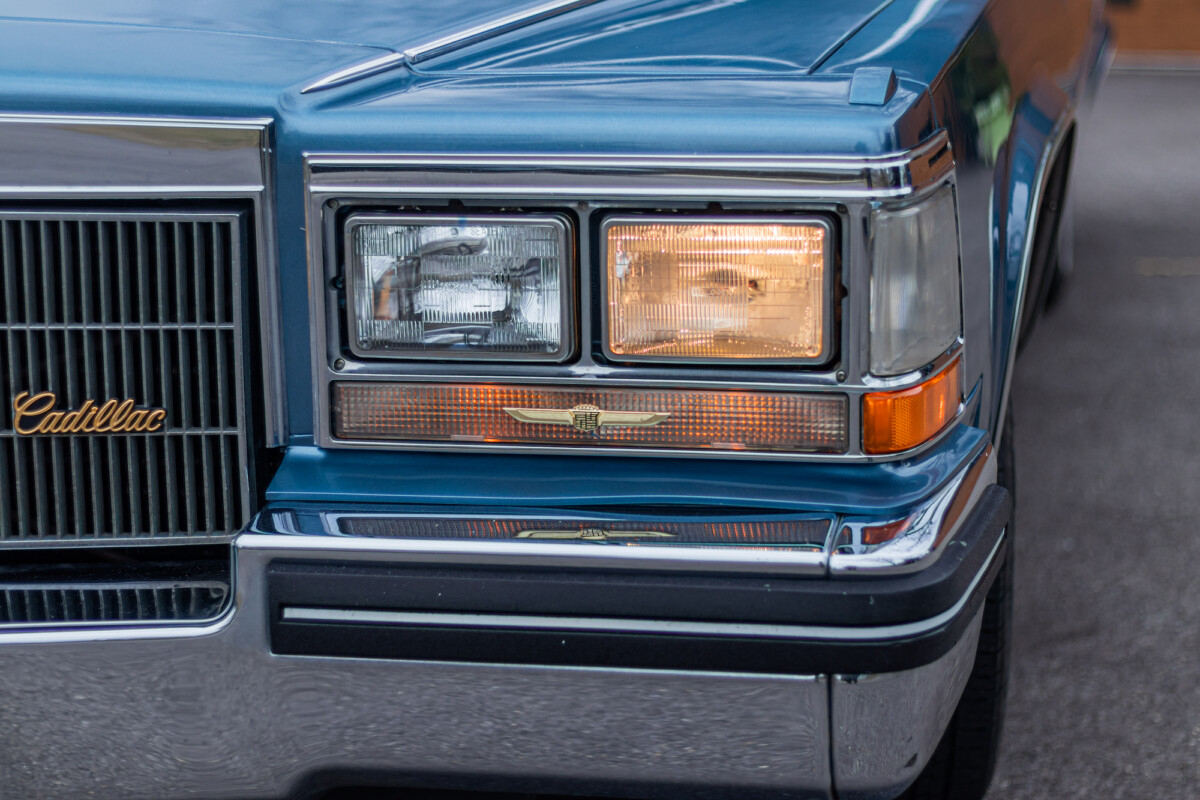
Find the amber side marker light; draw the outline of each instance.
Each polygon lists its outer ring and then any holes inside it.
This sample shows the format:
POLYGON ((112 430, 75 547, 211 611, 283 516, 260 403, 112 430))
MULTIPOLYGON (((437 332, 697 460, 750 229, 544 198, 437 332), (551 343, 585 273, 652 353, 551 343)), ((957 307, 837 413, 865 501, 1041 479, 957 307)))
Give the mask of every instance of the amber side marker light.
POLYGON ((869 393, 863 396, 863 452, 874 455, 896 453, 911 449, 930 440, 939 433, 954 419, 961 404, 960 360, 956 359, 940 373, 916 387, 897 391, 869 393))

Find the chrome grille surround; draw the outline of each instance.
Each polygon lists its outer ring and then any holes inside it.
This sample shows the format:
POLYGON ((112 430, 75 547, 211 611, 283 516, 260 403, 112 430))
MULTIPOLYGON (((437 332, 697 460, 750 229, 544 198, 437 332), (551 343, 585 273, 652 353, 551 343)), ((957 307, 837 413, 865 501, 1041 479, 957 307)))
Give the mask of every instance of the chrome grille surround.
MULTIPOLYGON (((189 538, 188 508, 178 507, 173 528, 169 517, 156 536, 144 536, 133 523, 127 497, 137 496, 149 506, 151 490, 124 494, 125 536, 115 537, 68 525, 65 529, 48 526, 49 536, 17 529, 14 512, 9 513, 0 548, 210 542, 228 538, 248 515, 246 432, 245 407, 246 397, 253 398, 253 442, 256 447, 279 447, 286 439, 286 413, 281 360, 278 286, 270 118, 158 117, 92 114, 0 113, 0 210, 10 211, 3 219, 31 219, 30 210, 43 210, 39 220, 78 220, 80 214, 62 214, 67 209, 88 209, 96 219, 122 219, 136 230, 138 215, 127 212, 145 206, 156 209, 141 221, 226 228, 229 233, 238 226, 236 275, 247 304, 237 311, 241 316, 253 301, 253 317, 237 320, 238 378, 241 383, 225 417, 241 451, 242 475, 230 486, 229 511, 210 521, 198 504, 191 512, 197 536, 189 538), (219 209, 206 214, 197 209, 219 209)), ((132 483, 128 466, 122 461, 114 479, 108 447, 120 458, 129 459, 127 438, 143 448, 165 448, 171 434, 140 434, 127 436, 40 436, 21 443, 25 448, 61 449, 78 438, 83 449, 95 448, 103 480, 132 483)), ((69 493, 69 453, 61 471, 40 472, 50 492, 45 501, 67 502, 72 516, 78 504, 97 501, 88 485, 69 493)), ((107 331, 62 330, 52 335, 78 349, 82 340, 140 339, 141 334, 122 330, 119 316, 107 331)), ((10 449, 0 459, 0 519, 16 493, 10 449)), ((0 322, 0 374, 8 381, 8 339, 28 339, 27 332, 13 334, 0 322)), ((211 464, 214 484, 222 446, 217 435, 207 462, 197 450, 195 479, 211 464)), ((13 396, 0 397, 0 429, 12 432, 13 396)), ((212 323, 204 335, 193 321, 191 337, 229 338, 212 323)), ((179 321, 168 318, 156 328, 165 340, 179 321)), ((62 302, 57 279, 47 284, 55 301, 62 302)), ((128 379, 110 364, 109 383, 128 379)), ((63 412, 76 408, 65 395, 55 408, 63 412)), ((151 334, 149 354, 154 357, 159 336, 151 334)), ((158 472, 159 493, 166 492, 164 473, 158 472)), ((198 382, 199 364, 184 375, 198 382)), ((176 425, 175 411, 168 410, 167 426, 176 425)), ((0 440, 0 447, 14 448, 11 437, 0 440)), ((112 510, 105 506, 103 516, 111 523, 112 510)), ((36 521, 36 505, 25 510, 36 521)), ((20 387, 14 391, 37 391, 38 387, 20 387)), ((174 392, 188 391, 179 380, 174 392)), ((203 433, 198 420, 194 433, 203 433)), ((17 377, 28 380, 28 370, 17 377)), ((159 510, 169 515, 162 501, 159 510)))
POLYGON ((251 206, 254 253, 245 257, 257 267, 246 281, 256 289, 256 352, 262 369, 255 369, 253 394, 261 404, 262 425, 255 430, 265 447, 278 447, 286 442, 286 399, 283 382, 277 243, 273 222, 275 218, 270 118, 142 117, 127 115, 34 114, 2 113, 0 117, 0 203, 23 206, 44 202, 105 202, 131 208, 144 201, 235 201, 251 206))
POLYGON ((225 537, 240 531, 250 513, 244 346, 245 214, 221 212, 0 211, 0 355, 6 366, 0 370, 0 394, 8 405, 0 426, 0 544, 225 537), (21 435, 16 424, 15 399, 23 394, 54 393, 60 412, 127 398, 137 405, 166 410, 164 429, 154 433, 21 435))

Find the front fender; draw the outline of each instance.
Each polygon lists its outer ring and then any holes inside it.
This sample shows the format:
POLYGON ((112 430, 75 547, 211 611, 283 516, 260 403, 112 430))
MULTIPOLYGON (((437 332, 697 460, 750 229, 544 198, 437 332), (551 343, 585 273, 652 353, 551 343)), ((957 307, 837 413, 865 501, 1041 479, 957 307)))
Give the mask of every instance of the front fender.
POLYGON ((1074 107, 1069 96, 1048 81, 1041 80, 1016 102, 1009 138, 997 155, 992 206, 992 262, 993 266, 992 353, 994 395, 991 418, 994 432, 1000 430, 999 422, 1005 415, 1024 308, 1031 301, 1030 276, 1035 267, 1035 237, 1044 198, 1055 161, 1067 141, 1074 122, 1074 107))

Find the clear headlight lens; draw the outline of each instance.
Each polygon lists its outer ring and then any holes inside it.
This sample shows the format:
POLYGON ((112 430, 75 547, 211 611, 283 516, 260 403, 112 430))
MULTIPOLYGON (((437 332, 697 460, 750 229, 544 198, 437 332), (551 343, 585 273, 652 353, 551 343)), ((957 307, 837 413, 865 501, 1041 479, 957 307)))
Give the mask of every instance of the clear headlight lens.
POLYGON ((877 211, 872 220, 874 239, 870 302, 870 372, 879 376, 900 375, 928 365, 951 346, 962 334, 961 285, 957 222, 953 190, 947 186, 926 201, 904 209, 877 211))
POLYGON ((363 214, 351 217, 347 223, 351 348, 358 355, 439 358, 533 358, 559 360, 569 355, 569 306, 563 294, 567 288, 568 252, 566 223, 558 217, 401 217, 363 214))
POLYGON ((620 219, 609 222, 605 229, 605 257, 607 264, 607 351, 615 358, 707 361, 728 359, 770 361, 821 362, 828 356, 831 271, 828 227, 820 222, 711 222, 620 219))

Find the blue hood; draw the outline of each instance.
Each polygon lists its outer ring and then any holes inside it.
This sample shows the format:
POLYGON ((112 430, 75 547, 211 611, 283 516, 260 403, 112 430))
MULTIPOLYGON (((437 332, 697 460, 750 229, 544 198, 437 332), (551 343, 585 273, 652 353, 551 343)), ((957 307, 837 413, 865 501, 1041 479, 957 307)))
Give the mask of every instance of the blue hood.
MULTIPOLYGON (((171 113, 255 113, 276 116, 302 88, 333 71, 415 47, 544 4, 545 0, 293 0, 198 0, 189 4, 151 0, 39 0, 37 4, 0 0, 0 70, 16 79, 0 89, 0 108, 39 111, 49 98, 87 95, 83 110, 113 109, 152 114, 167 103, 171 113)), ((892 0, 601 0, 420 65, 423 72, 440 75, 519 74, 536 81, 560 73, 603 75, 638 73, 678 76, 799 77, 812 73, 892 0)))
POLYGON ((49 22, 88 23, 330 43, 387 48, 414 44, 538 4, 532 0, 321 0, 317 2, 266 0, 193 0, 187 3, 170 0, 39 0, 35 3, 7 1, 0 3, 1 19, 49 22))

